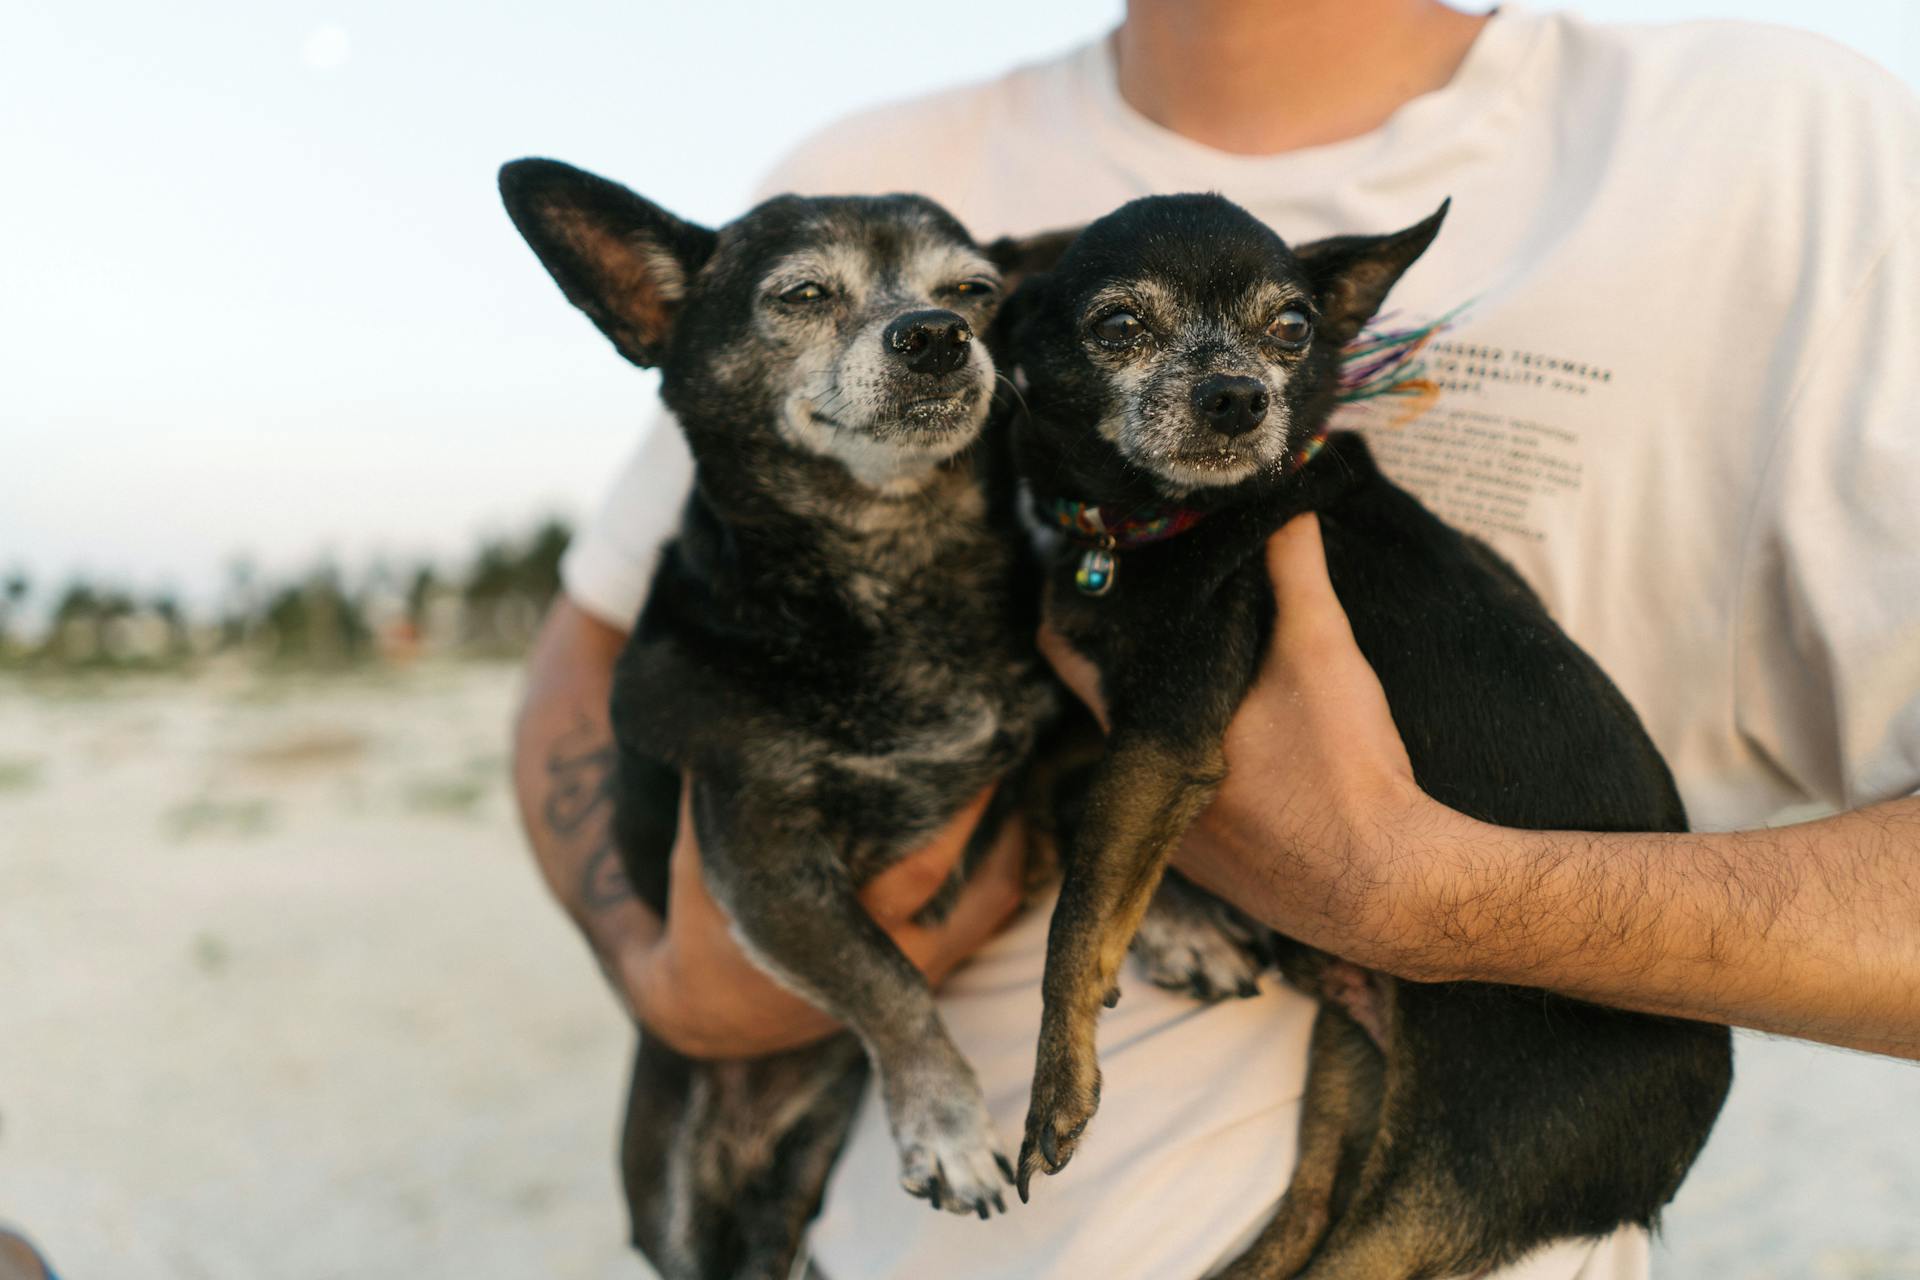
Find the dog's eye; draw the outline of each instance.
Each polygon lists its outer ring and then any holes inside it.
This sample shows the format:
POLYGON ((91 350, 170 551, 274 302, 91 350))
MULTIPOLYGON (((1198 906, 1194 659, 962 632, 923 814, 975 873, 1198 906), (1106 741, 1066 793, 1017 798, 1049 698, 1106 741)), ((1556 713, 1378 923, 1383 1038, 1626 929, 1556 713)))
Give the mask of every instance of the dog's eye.
POLYGON ((806 281, 778 295, 781 302, 798 305, 818 302, 826 299, 830 294, 825 287, 813 281, 806 281))
POLYGON ((1267 335, 1277 343, 1286 348, 1296 350, 1306 346, 1313 333, 1313 322, 1311 316, 1301 307, 1288 307, 1268 326, 1267 335))
POLYGON ((1136 314, 1123 310, 1109 313, 1095 322, 1092 327, 1093 334, 1100 342, 1113 346, 1129 346, 1140 340, 1146 334, 1146 327, 1136 314))
POLYGON ((991 297, 996 291, 996 286, 992 281, 980 278, 959 281, 947 290, 955 296, 975 300, 991 297))

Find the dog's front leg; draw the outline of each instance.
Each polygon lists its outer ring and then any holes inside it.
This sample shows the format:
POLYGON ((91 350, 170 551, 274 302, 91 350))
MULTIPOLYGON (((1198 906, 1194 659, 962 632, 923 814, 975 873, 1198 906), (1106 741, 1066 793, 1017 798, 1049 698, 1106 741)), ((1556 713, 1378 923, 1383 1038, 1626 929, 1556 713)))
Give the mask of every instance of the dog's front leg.
POLYGON ((1226 775, 1218 741, 1197 745, 1175 744, 1163 738, 1116 731, 1092 784, 1073 841, 1050 931, 1041 1034, 1017 1182, 1023 1201, 1036 1168, 1055 1174, 1068 1162, 1099 1102, 1096 1032, 1100 1011, 1117 997, 1118 971, 1175 847, 1226 775))
POLYGON ((695 817, 712 891, 734 920, 738 936, 760 967, 856 1032, 875 1068, 901 1160, 903 1187, 939 1208, 987 1217, 992 1209, 1004 1209, 1003 1183, 1011 1177, 975 1075, 947 1034, 925 979, 859 902, 854 886, 825 840, 705 795, 695 783, 695 817))

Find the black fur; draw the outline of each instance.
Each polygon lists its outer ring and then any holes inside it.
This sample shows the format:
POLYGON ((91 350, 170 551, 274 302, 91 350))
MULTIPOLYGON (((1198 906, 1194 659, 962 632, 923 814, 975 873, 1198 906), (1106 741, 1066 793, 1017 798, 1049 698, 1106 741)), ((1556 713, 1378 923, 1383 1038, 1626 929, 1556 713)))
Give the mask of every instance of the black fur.
MULTIPOLYGON (((620 759, 617 829, 632 882, 662 912, 681 772, 693 776, 693 812, 707 883, 759 963, 853 1029, 819 1046, 749 1063, 694 1063, 647 1034, 639 1044, 623 1157, 636 1242, 668 1280, 785 1276, 856 1105, 870 1058, 901 1150, 907 1189, 953 1211, 986 1213, 1001 1200, 996 1146, 976 1082, 941 1026, 924 980, 855 899, 860 886, 923 842, 984 787, 1023 766, 1055 702, 1033 646, 1038 586, 1012 510, 1004 438, 982 431, 994 373, 975 335, 998 301, 995 269, 947 213, 920 197, 775 198, 716 232, 689 225, 613 184, 550 161, 520 161, 502 170, 501 188, 515 222, 565 291, 632 361, 661 367, 663 394, 693 448, 697 481, 616 672, 611 711, 620 759), (902 335, 899 320, 938 325, 938 359, 927 358, 902 335)), ((1020 792, 1006 781, 955 875, 969 873, 1020 792)))
MULTIPOLYGON (((1334 401, 1340 352, 1438 230, 1440 214, 1394 237, 1347 237, 1291 250, 1265 226, 1218 196, 1139 199, 1089 227, 1050 273, 1029 280, 1003 310, 993 341, 1024 392, 1015 427, 1017 463, 1035 495, 1126 507, 1174 501, 1212 514, 1175 539, 1122 552, 1111 594, 1093 599, 1071 585, 1079 547, 1064 546, 1048 577, 1053 624, 1098 666, 1111 721, 1108 770, 1143 755, 1192 772, 1169 788, 1210 796, 1219 740, 1251 683, 1274 624, 1274 602, 1260 550, 1267 536, 1300 511, 1319 513, 1330 575, 1362 651, 1382 681, 1421 787, 1473 817, 1512 827, 1605 831, 1685 829, 1684 811, 1667 769, 1624 698, 1553 622, 1516 573, 1484 545, 1451 529, 1379 473, 1360 438, 1339 435, 1301 472, 1281 462, 1323 425, 1334 401), (1253 471, 1211 486, 1155 469, 1167 419, 1149 413, 1145 435, 1114 424, 1160 377, 1197 379, 1209 370, 1264 376, 1275 389, 1277 450, 1253 471), (1256 334, 1205 349, 1189 322, 1242 327, 1256 291, 1310 298, 1319 330, 1306 352, 1281 352, 1256 334), (1114 291, 1162 306, 1155 350, 1109 351, 1089 331, 1114 291)), ((1368 975, 1385 1044, 1360 1036, 1337 1001, 1323 1007, 1314 1066, 1327 1107, 1310 1097, 1308 1123, 1330 1125, 1325 1143, 1303 1131, 1303 1168, 1275 1224, 1228 1275, 1409 1276, 1478 1273, 1550 1240, 1651 1223, 1699 1152, 1730 1084, 1730 1036, 1720 1027, 1620 1012, 1536 991, 1458 983, 1425 985, 1368 975), (1313 1218, 1309 1148, 1322 1152, 1330 1195, 1313 1218)), ((1112 870, 1116 849, 1081 839, 1070 856, 1049 959, 1048 1023, 1065 1022, 1093 976, 1055 974, 1056 966, 1085 963, 1080 914, 1107 900, 1078 883, 1159 874, 1159 865, 1112 870)), ((1043 1035, 1023 1171, 1064 1165, 1094 1104, 1075 1110, 1071 1037, 1043 1035)), ((1316 987, 1342 963, 1283 941, 1288 975, 1316 987)), ((1187 423, 1176 449, 1204 439, 1203 423, 1187 423)))

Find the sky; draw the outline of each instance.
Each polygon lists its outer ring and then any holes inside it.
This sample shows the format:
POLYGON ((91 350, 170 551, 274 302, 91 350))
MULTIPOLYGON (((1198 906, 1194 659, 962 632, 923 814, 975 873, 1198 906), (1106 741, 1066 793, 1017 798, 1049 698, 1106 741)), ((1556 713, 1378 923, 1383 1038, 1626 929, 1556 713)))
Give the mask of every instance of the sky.
MULTIPOLYGON (((1121 0, 980 0, 939 15, 846 1, 547 0, 539 6, 480 0, 203 0, 168 6, 127 0, 9 0, 0 18, 0 572, 22 567, 47 590, 74 576, 208 600, 237 556, 270 573, 291 572, 329 556, 346 565, 461 555, 482 534, 520 531, 544 514, 587 514, 645 424, 655 389, 563 301, 499 210, 492 174, 504 159, 549 154, 617 178, 683 215, 713 223, 739 212, 756 181, 791 144, 850 110, 981 77, 1061 50, 1112 28, 1121 0)), ((1810 27, 1872 55, 1920 87, 1920 0, 1589 0, 1573 7, 1605 21, 1738 17, 1810 27)))

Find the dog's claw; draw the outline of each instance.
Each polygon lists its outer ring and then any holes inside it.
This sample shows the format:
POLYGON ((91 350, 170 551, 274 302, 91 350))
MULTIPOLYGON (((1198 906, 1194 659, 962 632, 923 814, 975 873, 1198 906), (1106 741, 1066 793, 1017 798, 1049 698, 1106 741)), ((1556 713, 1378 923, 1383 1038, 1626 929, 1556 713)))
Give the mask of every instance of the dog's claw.
POLYGON ((1017 1180, 1013 1164, 1003 1155, 996 1151, 994 1158, 1001 1173, 1009 1185, 1015 1184, 1017 1180))
POLYGON ((958 1215, 978 1215, 1009 1168, 971 1073, 954 1078, 952 1089, 927 1089, 889 1108, 901 1161, 900 1183, 910 1193, 926 1199, 935 1210, 958 1215))
POLYGON ((1007 1211, 1006 1204, 1001 1193, 996 1190, 991 1197, 993 1205, 996 1211, 1003 1214, 1007 1211))
POLYGON ((1252 998, 1259 996, 1259 988, 1257 982, 1252 979, 1243 979, 1239 984, 1237 989, 1238 995, 1242 998, 1252 998))
POLYGON ((1023 1201, 1036 1171, 1057 1176, 1070 1162, 1099 1104, 1100 1080, 1097 1065, 1067 1054, 1044 1054, 1037 1069, 1018 1161, 1019 1183, 1023 1201))
POLYGON ((975 1203, 975 1208, 978 1216, 982 1221, 987 1220, 991 1217, 988 1203, 983 1200, 975 1203))

